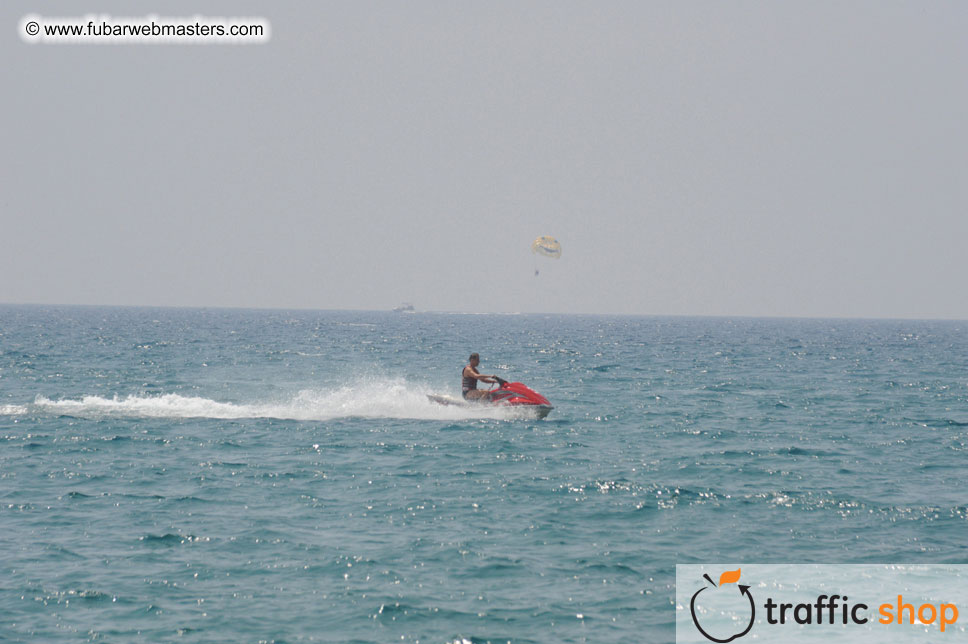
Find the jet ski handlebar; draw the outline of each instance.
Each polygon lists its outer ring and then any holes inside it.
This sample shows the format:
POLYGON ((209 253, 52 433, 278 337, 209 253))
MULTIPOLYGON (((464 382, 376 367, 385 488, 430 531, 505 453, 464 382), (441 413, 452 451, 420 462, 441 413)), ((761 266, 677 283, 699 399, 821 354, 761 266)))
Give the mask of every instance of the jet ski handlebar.
POLYGON ((494 380, 498 383, 499 387, 503 387, 509 383, 505 380, 497 376, 493 376, 494 380))

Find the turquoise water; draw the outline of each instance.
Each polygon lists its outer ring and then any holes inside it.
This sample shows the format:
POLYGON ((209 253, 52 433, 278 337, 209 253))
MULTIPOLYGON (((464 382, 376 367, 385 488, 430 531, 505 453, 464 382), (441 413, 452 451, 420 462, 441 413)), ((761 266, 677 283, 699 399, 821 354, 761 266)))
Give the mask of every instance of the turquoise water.
POLYGON ((569 642, 672 641, 675 633, 675 564, 713 561, 966 563, 968 419, 968 339, 962 322, 647 318, 3 306, 0 320, 0 640, 139 642, 569 642), (482 370, 524 382, 549 398, 556 408, 544 421, 434 406, 425 393, 458 393, 460 369, 471 350, 482 353, 482 370))

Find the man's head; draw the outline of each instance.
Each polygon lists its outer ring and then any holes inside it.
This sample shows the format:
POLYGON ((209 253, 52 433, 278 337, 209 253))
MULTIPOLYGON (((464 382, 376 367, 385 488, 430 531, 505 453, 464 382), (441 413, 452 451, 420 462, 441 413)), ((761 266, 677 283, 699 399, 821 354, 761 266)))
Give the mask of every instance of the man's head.
POLYGON ((480 362, 480 358, 478 353, 472 353, 469 358, 469 361, 471 365, 476 367, 479 362, 480 362))

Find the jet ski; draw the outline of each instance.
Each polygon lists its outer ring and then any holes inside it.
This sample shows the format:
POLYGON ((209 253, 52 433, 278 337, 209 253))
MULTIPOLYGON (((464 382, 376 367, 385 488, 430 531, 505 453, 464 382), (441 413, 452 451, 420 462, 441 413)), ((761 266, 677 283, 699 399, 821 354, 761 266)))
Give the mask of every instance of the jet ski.
POLYGON ((533 414, 538 419, 546 417, 553 408, 548 399, 519 382, 511 382, 495 377, 498 387, 489 391, 488 397, 475 400, 468 400, 451 396, 438 394, 427 394, 429 401, 439 404, 457 406, 466 408, 487 407, 491 406, 509 408, 533 414))

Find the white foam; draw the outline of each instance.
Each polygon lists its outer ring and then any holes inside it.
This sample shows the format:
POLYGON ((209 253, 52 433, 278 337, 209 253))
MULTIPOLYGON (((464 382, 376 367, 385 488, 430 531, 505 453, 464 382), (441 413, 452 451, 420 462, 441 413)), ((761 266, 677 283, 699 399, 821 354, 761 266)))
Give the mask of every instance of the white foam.
POLYGON ((200 418, 229 419, 264 418, 313 421, 356 417, 443 420, 455 420, 485 418, 506 419, 521 417, 517 410, 495 407, 466 408, 440 405, 429 401, 425 395, 431 391, 425 386, 385 380, 361 382, 333 389, 305 389, 286 400, 271 402, 233 403, 176 394, 119 397, 85 396, 79 399, 52 400, 39 395, 33 404, 22 408, 24 414, 29 412, 86 417, 200 418))

